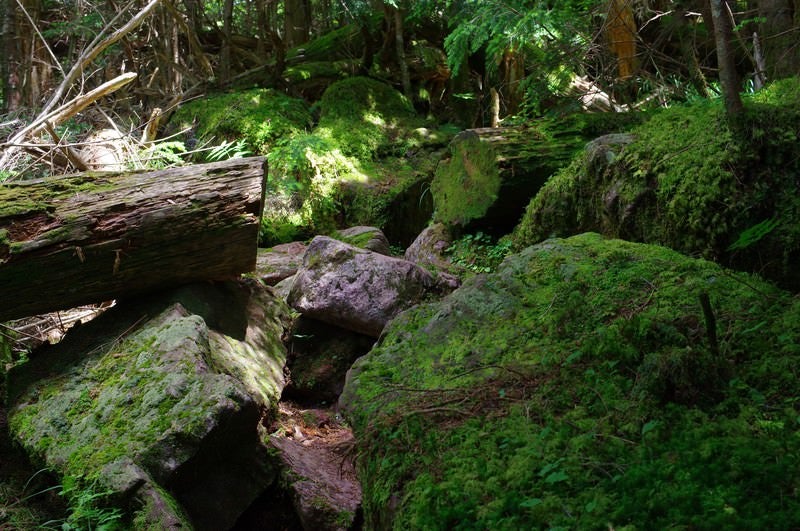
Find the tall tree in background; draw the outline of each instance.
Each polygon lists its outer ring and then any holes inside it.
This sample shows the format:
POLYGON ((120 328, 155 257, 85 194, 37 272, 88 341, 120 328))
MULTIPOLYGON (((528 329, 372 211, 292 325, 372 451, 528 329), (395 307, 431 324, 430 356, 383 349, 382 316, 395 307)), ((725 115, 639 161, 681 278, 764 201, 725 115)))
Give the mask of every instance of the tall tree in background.
POLYGON ((720 81, 726 110, 729 119, 735 119, 743 110, 743 104, 739 93, 740 89, 739 79, 736 70, 735 56, 732 48, 733 30, 730 7, 727 0, 710 0, 713 22, 720 81))
POLYGON ((291 48, 303 44, 309 40, 311 12, 311 4, 310 0, 285 0, 284 5, 284 20, 285 24, 284 39, 288 48, 291 48))
POLYGON ((800 13, 796 12, 800 6, 800 2, 789 0, 759 0, 758 13, 762 21, 759 28, 759 35, 763 46, 767 80, 773 80, 782 78, 800 73, 800 31, 796 24, 795 18, 800 19, 800 13))

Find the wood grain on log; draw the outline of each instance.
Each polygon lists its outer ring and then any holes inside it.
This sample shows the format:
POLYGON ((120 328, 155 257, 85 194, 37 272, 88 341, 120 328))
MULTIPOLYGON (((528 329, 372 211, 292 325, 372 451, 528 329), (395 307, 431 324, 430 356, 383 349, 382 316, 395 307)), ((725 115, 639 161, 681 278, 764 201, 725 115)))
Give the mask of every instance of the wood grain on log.
POLYGON ((262 156, 143 173, 85 174, 0 186, 0 321, 8 320, 156 290, 172 285, 204 280, 229 278, 255 269, 257 238, 263 201, 266 166, 262 156))

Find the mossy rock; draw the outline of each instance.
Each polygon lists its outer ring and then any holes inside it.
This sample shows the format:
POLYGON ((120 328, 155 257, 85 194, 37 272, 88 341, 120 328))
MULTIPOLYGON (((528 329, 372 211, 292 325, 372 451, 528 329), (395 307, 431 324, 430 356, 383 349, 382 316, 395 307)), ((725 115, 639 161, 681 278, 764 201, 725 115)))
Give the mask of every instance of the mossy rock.
POLYGON ((746 112, 738 131, 729 128, 721 101, 704 102, 662 110, 647 122, 632 129, 633 140, 604 151, 600 158, 594 146, 553 177, 533 200, 513 236, 519 249, 552 236, 564 236, 595 230, 609 236, 664 245, 688 254, 700 255, 736 269, 757 272, 792 290, 800 290, 800 269, 794 266, 800 259, 800 197, 796 192, 800 161, 800 108, 797 104, 800 81, 789 78, 746 100, 746 112))
POLYGON ((711 262, 688 258, 665 248, 586 235, 550 240, 508 257, 495 274, 474 277, 442 302, 419 306, 400 315, 387 328, 375 348, 352 367, 340 403, 358 438, 366 526, 378 529, 643 529, 656 528, 731 529, 792 528, 800 518, 800 416, 800 384, 794 373, 800 359, 800 300, 754 277, 728 271, 711 262))
POLYGON ((501 186, 501 180, 496 160, 498 155, 489 142, 483 142, 474 131, 464 131, 457 136, 451 144, 450 158, 441 161, 431 186, 431 192, 434 199, 434 221, 443 223, 449 227, 462 227, 470 222, 483 216, 496 200, 501 186))
POLYGON ((282 139, 309 129, 313 121, 309 106, 303 100, 291 97, 272 89, 252 89, 226 93, 216 94, 190 101, 182 105, 171 118, 170 124, 177 131, 191 129, 191 135, 202 144, 218 145, 223 141, 234 141, 243 140, 247 148, 255 154, 266 155, 282 139))
MULTIPOLYGON (((101 515, 119 509, 120 529, 145 521, 150 528, 166 529, 164 519, 188 525, 186 513, 197 529, 228 528, 277 472, 258 441, 257 426, 263 412, 276 408, 284 383, 285 348, 280 340, 289 320, 287 307, 256 281, 189 286, 151 298, 122 302, 97 319, 70 332, 62 342, 42 352, 33 353, 30 361, 13 369, 9 376, 9 426, 11 434, 34 462, 52 470, 63 482, 74 515, 90 510, 101 515)), ((82 529, 97 526, 99 521, 80 521, 82 529)))
POLYGON ((387 84, 371 78, 357 76, 346 79, 333 84, 326 90, 318 104, 320 111, 320 121, 315 131, 316 135, 332 140, 341 150, 343 154, 362 160, 370 160, 377 156, 379 152, 384 153, 388 150, 402 148, 402 138, 406 133, 422 125, 422 121, 418 119, 414 122, 415 115, 412 105, 402 94, 387 84))

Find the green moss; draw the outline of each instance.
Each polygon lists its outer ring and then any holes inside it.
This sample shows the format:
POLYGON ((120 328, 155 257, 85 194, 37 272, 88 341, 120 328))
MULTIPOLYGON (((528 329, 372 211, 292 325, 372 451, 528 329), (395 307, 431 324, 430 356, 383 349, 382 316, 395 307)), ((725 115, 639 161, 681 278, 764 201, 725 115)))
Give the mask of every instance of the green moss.
POLYGON ((244 140, 248 148, 254 153, 266 154, 283 138, 303 131, 310 127, 312 120, 309 108, 302 99, 292 98, 272 89, 253 89, 229 93, 219 94, 185 103, 170 120, 181 130, 191 127, 199 140, 216 145, 222 140, 244 140))
POLYGON ((319 125, 315 130, 316 135, 330 140, 336 144, 344 155, 352 156, 360 160, 370 160, 377 155, 396 148, 395 144, 408 130, 412 130, 421 125, 421 120, 416 120, 413 108, 408 100, 401 94, 385 83, 367 77, 352 77, 333 84, 326 91, 318 104, 321 112, 319 125))
POLYGON ((800 302, 769 284, 660 247, 605 240, 593 233, 562 240, 550 240, 507 259, 495 274, 473 278, 444 301, 415 308, 392 321, 374 350, 355 364, 341 401, 362 447, 361 473, 366 524, 374 528, 419 529, 660 528, 692 527, 697 529, 787 527, 800 517, 798 457, 800 389, 794 370, 800 355, 800 302), (698 295, 708 294, 716 317, 718 341, 712 345, 698 295))
MULTIPOLYGON (((20 399, 8 418, 11 431, 24 448, 38 461, 58 470, 59 475, 73 482, 72 505, 88 492, 105 484, 104 469, 122 459, 135 458, 144 469, 152 468, 150 460, 164 459, 164 444, 175 453, 188 444, 195 444, 208 428, 206 416, 231 400, 229 381, 209 373, 197 373, 197 366, 203 364, 204 351, 209 348, 203 320, 196 315, 168 322, 155 330, 151 328, 135 334, 121 344, 108 346, 103 351, 90 353, 60 376, 48 379, 46 385, 34 386, 20 399), (176 348, 188 358, 182 360, 175 357, 176 348)), ((109 500, 106 495, 96 501, 101 505, 109 500)))
POLYGON ((451 144, 450 159, 440 162, 431 186, 435 206, 434 221, 443 223, 448 226, 464 226, 470 221, 480 218, 495 201, 501 184, 496 161, 496 153, 488 143, 482 141, 476 134, 467 132, 456 138, 451 144))
POLYGON ((796 99, 800 80, 786 80, 746 101, 746 112, 741 135, 729 130, 721 102, 704 102, 667 109, 656 114, 647 122, 632 129, 635 140, 605 161, 597 161, 590 152, 580 156, 571 166, 554 176, 533 200, 514 234, 518 249, 553 235, 564 236, 590 230, 599 231, 610 236, 665 245, 689 254, 702 255, 738 269, 757 271, 793 289, 800 286, 800 276, 792 266, 800 255, 800 199, 794 192, 800 161, 796 139, 800 133, 800 109, 791 103, 796 99), (775 229, 745 249, 732 247, 741 234, 772 217, 778 221, 775 229))

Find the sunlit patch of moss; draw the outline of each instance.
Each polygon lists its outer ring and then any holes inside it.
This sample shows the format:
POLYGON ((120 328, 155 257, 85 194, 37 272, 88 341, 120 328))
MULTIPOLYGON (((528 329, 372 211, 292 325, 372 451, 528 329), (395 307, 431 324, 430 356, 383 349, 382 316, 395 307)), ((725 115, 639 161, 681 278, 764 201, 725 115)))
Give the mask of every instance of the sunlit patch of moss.
POLYGON ((549 240, 506 259, 495 274, 473 278, 442 302, 415 307, 392 321, 374 350, 354 364, 341 401, 362 447, 361 471, 366 525, 384 529, 450 529, 465 525, 482 529, 599 528, 608 526, 730 528, 790 527, 800 514, 798 453, 800 449, 800 387, 795 371, 800 353, 800 302, 769 284, 660 247, 605 240, 594 233, 563 240, 549 240), (708 294, 716 320, 717 340, 711 338, 699 295, 708 294))
POLYGON ((312 118, 309 107, 303 100, 290 97, 273 89, 253 89, 214 95, 191 101, 181 106, 172 117, 171 122, 178 130, 191 129, 198 140, 215 145, 222 141, 244 140, 248 148, 254 153, 267 154, 277 141, 287 136, 304 131, 311 126, 312 118))
POLYGON ((327 89, 318 105, 321 112, 319 125, 314 133, 336 143, 345 155, 353 156, 361 160, 370 160, 379 153, 384 153, 395 148, 394 144, 409 131, 422 125, 422 119, 416 118, 412 105, 403 95, 388 85, 374 79, 363 77, 352 77, 333 84, 327 89))

